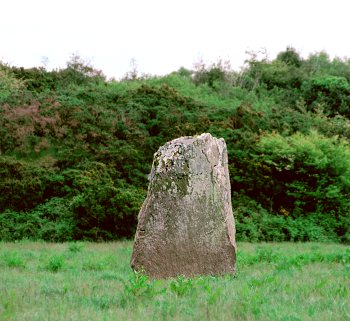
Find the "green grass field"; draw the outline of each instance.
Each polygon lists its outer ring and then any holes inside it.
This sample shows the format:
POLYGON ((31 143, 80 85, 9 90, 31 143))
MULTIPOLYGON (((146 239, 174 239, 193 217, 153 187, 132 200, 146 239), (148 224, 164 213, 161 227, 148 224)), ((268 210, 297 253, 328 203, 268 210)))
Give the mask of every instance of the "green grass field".
POLYGON ((132 249, 132 242, 96 243, 70 243, 56 244, 33 242, 20 242, 18 243, 0 243, 0 320, 36 321, 47 320, 97 321, 108 320, 280 320, 288 321, 305 320, 350 320, 350 248, 339 244, 307 243, 264 243, 260 244, 238 243, 238 252, 237 275, 221 277, 199 277, 192 279, 180 277, 171 280, 149 281, 143 274, 133 274, 129 265, 129 261, 132 249))

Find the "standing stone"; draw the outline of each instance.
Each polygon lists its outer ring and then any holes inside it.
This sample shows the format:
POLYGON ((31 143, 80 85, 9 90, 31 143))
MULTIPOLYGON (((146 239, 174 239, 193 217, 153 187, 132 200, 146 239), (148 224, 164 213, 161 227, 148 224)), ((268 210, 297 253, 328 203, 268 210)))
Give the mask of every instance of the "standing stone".
POLYGON ((206 133, 199 136, 179 138, 165 144, 155 153, 150 178, 150 182, 147 196, 140 211, 131 262, 132 269, 142 270, 152 278, 164 278, 182 275, 189 277, 196 275, 220 275, 228 273, 234 274, 236 257, 235 229, 231 203, 231 193, 229 177, 227 151, 224 139, 217 139, 206 133))

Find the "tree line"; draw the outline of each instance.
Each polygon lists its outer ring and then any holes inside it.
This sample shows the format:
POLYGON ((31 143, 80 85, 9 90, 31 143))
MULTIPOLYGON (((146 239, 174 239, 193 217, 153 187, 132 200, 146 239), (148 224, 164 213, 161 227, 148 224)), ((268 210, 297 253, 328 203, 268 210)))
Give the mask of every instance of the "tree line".
POLYGON ((232 70, 229 63, 221 60, 211 64, 197 63, 192 70, 182 68, 164 77, 139 75, 136 70, 119 80, 107 80, 103 74, 77 56, 72 57, 65 68, 49 71, 44 68, 23 68, 0 63, 0 240, 41 239, 50 241, 87 240, 108 240, 132 237, 135 231, 138 212, 147 191, 147 179, 155 152, 165 142, 181 136, 194 135, 206 132, 225 139, 228 148, 232 198, 238 240, 259 241, 350 241, 350 147, 350 59, 331 58, 324 52, 314 53, 304 60, 294 48, 287 48, 272 60, 253 52, 249 54, 245 67, 238 71, 232 70))

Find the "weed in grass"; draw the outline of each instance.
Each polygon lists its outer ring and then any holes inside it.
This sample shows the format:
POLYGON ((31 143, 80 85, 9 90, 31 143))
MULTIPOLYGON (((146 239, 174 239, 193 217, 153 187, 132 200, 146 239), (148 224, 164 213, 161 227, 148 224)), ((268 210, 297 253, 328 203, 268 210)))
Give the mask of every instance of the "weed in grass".
POLYGON ((138 302, 142 302, 142 299, 150 299, 154 297, 157 293, 155 289, 155 281, 150 281, 147 275, 145 275, 143 271, 133 271, 129 276, 126 281, 122 279, 121 280, 124 286, 124 291, 119 295, 118 300, 118 306, 125 310, 129 305, 133 306, 138 302))
POLYGON ((45 270, 52 272, 57 272, 60 270, 62 270, 65 265, 64 257, 60 255, 55 255, 51 257, 48 262, 45 266, 45 270))
POLYGON ((210 286, 207 280, 208 279, 204 279, 206 282, 203 283, 203 289, 205 294, 206 304, 206 319, 210 321, 211 317, 210 308, 216 304, 222 293, 222 288, 218 287, 214 288, 210 286))
POLYGON ((70 252, 75 253, 81 252, 82 251, 84 247, 83 243, 77 242, 73 242, 75 243, 70 243, 68 248, 70 252))
POLYGON ((278 261, 279 257, 278 254, 273 252, 271 248, 262 247, 258 247, 256 253, 257 258, 259 262, 263 262, 270 263, 278 261))
POLYGON ((4 254, 3 253, 2 259, 7 267, 12 267, 10 268, 17 267, 24 267, 25 265, 23 259, 18 253, 14 251, 15 252, 8 252, 4 254))
POLYGON ((134 272, 130 274, 129 279, 124 284, 124 290, 127 295, 131 295, 135 297, 145 296, 146 297, 150 297, 154 296, 155 292, 155 281, 150 281, 149 276, 145 275, 143 271, 134 271, 134 272))
POLYGON ((104 263, 104 262, 94 259, 90 257, 88 257, 83 263, 83 270, 88 271, 101 271, 105 269, 106 267, 106 265, 104 263))
POLYGON ((171 291, 177 295, 178 296, 183 296, 188 293, 192 292, 194 290, 193 281, 192 279, 184 277, 185 276, 178 276, 175 280, 171 281, 170 286, 171 291))
POLYGON ((289 273, 296 269, 300 270, 302 268, 303 260, 303 259, 299 257, 289 258, 282 257, 279 261, 276 262, 275 266, 275 270, 278 272, 282 272, 286 273, 287 272, 289 273))

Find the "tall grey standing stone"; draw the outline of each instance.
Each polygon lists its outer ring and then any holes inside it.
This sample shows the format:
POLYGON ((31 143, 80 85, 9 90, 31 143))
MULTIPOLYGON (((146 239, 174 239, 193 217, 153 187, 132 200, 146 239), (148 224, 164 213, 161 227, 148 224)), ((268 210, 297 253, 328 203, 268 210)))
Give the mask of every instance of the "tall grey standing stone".
POLYGON ((231 193, 229 177, 227 151, 224 139, 217 139, 206 133, 199 136, 179 138, 165 144, 155 153, 150 178, 150 182, 147 196, 140 211, 131 262, 133 269, 142 270, 152 278, 164 278, 182 275, 188 277, 196 275, 219 275, 229 273, 234 274, 236 257, 235 228, 231 204, 231 193))

